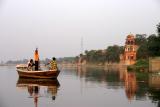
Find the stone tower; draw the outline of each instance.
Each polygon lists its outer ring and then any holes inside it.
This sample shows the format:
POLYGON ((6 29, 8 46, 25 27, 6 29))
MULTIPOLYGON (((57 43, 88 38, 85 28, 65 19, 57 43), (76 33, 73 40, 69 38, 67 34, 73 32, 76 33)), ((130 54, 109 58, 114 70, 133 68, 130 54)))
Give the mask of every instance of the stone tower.
POLYGON ((131 34, 127 36, 124 49, 124 53, 121 57, 120 59, 124 61, 122 62, 126 65, 131 65, 135 64, 136 60, 137 46, 135 43, 135 39, 134 35, 131 34))

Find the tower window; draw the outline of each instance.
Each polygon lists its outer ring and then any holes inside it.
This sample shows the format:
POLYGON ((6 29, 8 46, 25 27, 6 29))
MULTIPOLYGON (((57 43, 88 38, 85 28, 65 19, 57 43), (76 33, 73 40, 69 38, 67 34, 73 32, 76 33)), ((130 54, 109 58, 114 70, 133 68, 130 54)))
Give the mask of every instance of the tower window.
POLYGON ((132 61, 134 57, 132 56, 130 58, 132 61))

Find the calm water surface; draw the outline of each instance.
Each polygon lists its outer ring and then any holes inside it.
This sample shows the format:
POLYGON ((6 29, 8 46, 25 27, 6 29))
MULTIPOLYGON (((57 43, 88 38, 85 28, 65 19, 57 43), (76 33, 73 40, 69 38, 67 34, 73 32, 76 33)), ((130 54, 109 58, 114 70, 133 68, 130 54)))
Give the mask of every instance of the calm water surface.
POLYGON ((47 80, 43 81, 41 80, 19 79, 15 67, 11 66, 7 67, 3 66, 4 67, 0 67, 0 107, 59 107, 107 107, 105 106, 112 107, 160 107, 160 77, 159 75, 128 72, 125 70, 104 70, 99 68, 67 69, 61 69, 61 72, 57 80, 47 80))

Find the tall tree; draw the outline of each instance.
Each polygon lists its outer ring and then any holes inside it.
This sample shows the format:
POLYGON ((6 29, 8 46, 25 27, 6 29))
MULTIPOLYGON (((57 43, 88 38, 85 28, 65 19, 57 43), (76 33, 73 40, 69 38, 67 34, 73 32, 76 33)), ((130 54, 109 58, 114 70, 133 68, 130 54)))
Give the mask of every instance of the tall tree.
POLYGON ((108 62, 119 62, 120 58, 120 54, 123 53, 124 49, 122 46, 115 45, 113 46, 109 46, 107 49, 107 53, 105 54, 107 54, 106 58, 108 62))
POLYGON ((137 46, 138 45, 139 46, 147 42, 147 35, 145 34, 136 34, 135 41, 137 46))
POLYGON ((137 59, 144 59, 148 58, 149 54, 148 56, 148 48, 147 37, 146 39, 147 35, 145 34, 136 34, 136 38, 135 39, 136 45, 138 45, 137 55, 137 59))
POLYGON ((148 46, 149 56, 153 57, 158 56, 160 56, 160 36, 156 36, 154 33, 153 35, 151 35, 147 38, 148 40, 148 46))
POLYGON ((157 31, 159 37, 160 35, 160 22, 157 26, 157 31))

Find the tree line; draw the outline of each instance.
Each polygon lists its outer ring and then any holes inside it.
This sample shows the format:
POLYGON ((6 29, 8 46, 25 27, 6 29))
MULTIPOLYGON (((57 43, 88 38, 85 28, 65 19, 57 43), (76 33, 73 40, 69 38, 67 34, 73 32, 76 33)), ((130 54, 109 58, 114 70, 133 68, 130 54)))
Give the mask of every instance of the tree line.
POLYGON ((81 55, 83 60, 84 58, 87 62, 92 63, 102 63, 109 62, 107 63, 113 62, 111 63, 115 62, 119 62, 120 58, 119 60, 119 55, 123 53, 124 49, 124 47, 122 46, 115 45, 111 46, 108 46, 107 49, 101 50, 95 50, 87 51, 86 49, 85 54, 86 55, 81 55))
MULTIPOLYGON (((149 35, 143 34, 136 34, 135 38, 136 44, 137 45, 138 45, 137 55, 137 59, 148 59, 149 57, 153 57, 160 56, 160 23, 156 26, 157 30, 157 36, 156 34, 152 34, 148 36, 149 35)), ((120 60, 120 54, 123 54, 124 52, 124 46, 114 45, 110 46, 106 47, 108 48, 101 50, 103 49, 95 50, 87 50, 86 49, 85 54, 80 54, 80 57, 83 59, 81 60, 85 60, 90 63, 106 63, 104 62, 112 63, 119 62, 120 60)), ((75 56, 77 57, 71 57, 57 58, 57 62, 60 63, 65 62, 74 63, 78 62, 79 56, 75 56)), ((12 64, 27 63, 28 60, 26 59, 22 60, 20 60, 14 61, 10 60, 3 64, 12 64)), ((50 61, 51 60, 47 58, 43 60, 41 60, 41 63, 45 64, 46 63, 50 61)))
MULTIPOLYGON (((0 64, 1 65, 10 65, 23 64, 27 64, 29 61, 29 59, 23 59, 21 60, 9 60, 5 62, 1 61, 0 64)), ((63 57, 61 58, 56 58, 58 64, 59 63, 66 63, 64 62, 71 63, 75 63, 75 57, 63 57)), ((40 64, 46 64, 50 62, 52 60, 48 58, 46 58, 41 60, 40 59, 40 64)))
POLYGON ((137 59, 148 59, 150 57, 155 57, 160 56, 160 22, 157 26, 157 35, 155 34, 153 34, 149 36, 145 35, 147 34, 140 35, 136 35, 136 43, 139 47, 137 53, 137 59))
MULTIPOLYGON (((143 34, 136 34, 135 39, 136 45, 138 46, 137 55, 137 59, 148 59, 149 57, 153 57, 160 56, 160 22, 157 26, 157 36, 156 34, 152 34, 148 36, 149 35, 143 34)), ((91 51, 86 50, 84 55, 82 54, 80 54, 80 57, 83 59, 81 60, 85 60, 90 63, 103 63, 108 62, 108 63, 112 62, 110 63, 119 62, 120 60, 120 54, 123 54, 124 52, 124 46, 112 45, 114 46, 108 46, 106 49, 102 50, 89 50, 91 51)), ((77 55, 76 60, 78 60, 78 56, 77 55)))

